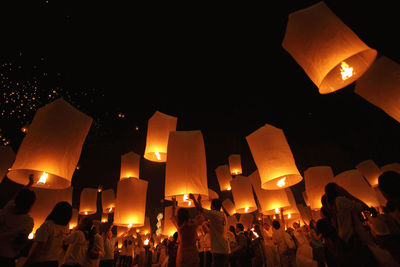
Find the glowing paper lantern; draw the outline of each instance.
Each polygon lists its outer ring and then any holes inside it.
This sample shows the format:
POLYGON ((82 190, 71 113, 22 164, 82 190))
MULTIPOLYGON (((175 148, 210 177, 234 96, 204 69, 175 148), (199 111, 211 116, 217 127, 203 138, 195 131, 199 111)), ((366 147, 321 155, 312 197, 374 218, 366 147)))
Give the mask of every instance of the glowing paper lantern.
POLYGON ((211 202, 213 199, 217 199, 219 198, 218 194, 214 191, 210 189, 208 189, 209 194, 208 198, 204 200, 202 198, 202 207, 208 210, 211 210, 211 202))
POLYGON ((65 189, 54 189, 34 188, 31 189, 36 193, 36 200, 32 208, 29 213, 32 217, 34 221, 34 228, 32 232, 34 233, 40 226, 45 220, 54 207, 58 202, 65 201, 72 205, 72 195, 73 189, 74 188, 70 187, 65 189))
POLYGON ((228 159, 229 164, 230 172, 232 175, 238 175, 242 174, 241 159, 240 154, 233 154, 229 156, 228 159))
POLYGON ((170 132, 175 131, 177 123, 177 118, 169 115, 164 114, 158 111, 156 111, 153 115, 148 121, 147 134, 146 145, 144 157, 146 159, 157 162, 166 162, 167 156, 167 148, 169 136, 170 132))
POLYGON ((325 188, 326 184, 334 181, 334 175, 332 169, 328 166, 318 166, 316 167, 311 167, 304 171, 305 186, 305 190, 307 199, 307 204, 311 209, 316 210, 320 209, 322 206, 321 199, 325 192, 325 188))
POLYGON ((283 48, 292 56, 318 88, 321 94, 325 94, 330 93, 345 87, 355 81, 367 70, 376 58, 377 51, 369 47, 359 39, 357 35, 338 18, 328 7, 324 2, 320 2, 307 8, 289 14, 286 32, 282 44, 283 48))
POLYGON ((373 160, 367 160, 362 162, 361 162, 357 165, 356 166, 357 170, 364 176, 372 187, 374 187, 378 186, 378 180, 379 176, 383 173, 381 169, 377 166, 373 160))
POLYGON ((144 225, 141 227, 137 228, 142 235, 146 235, 150 233, 151 233, 150 220, 148 216, 145 216, 145 218, 144 225))
POLYGON ((376 60, 372 66, 368 70, 356 83, 355 92, 356 93, 374 105, 380 108, 397 121, 400 122, 400 78, 399 76, 400 68, 399 64, 386 57, 382 56, 376 60))
POLYGON ((303 192, 302 193, 302 194, 304 201, 309 208, 310 206, 310 202, 308 197, 305 191, 303 192))
POLYGON ((1 183, 4 177, 13 163, 15 159, 16 156, 14 152, 10 146, 0 146, 0 183, 1 183))
POLYGON ((269 190, 276 190, 288 187, 298 183, 303 179, 297 168, 289 145, 282 130, 271 125, 267 124, 245 138, 249 146, 254 160, 257 166, 261 181, 261 188, 269 190))
POLYGON ((135 177, 133 178, 139 178, 139 177, 140 155, 137 154, 133 152, 130 152, 121 156, 121 164, 120 179, 135 177))
POLYGON ((235 205, 235 209, 237 213, 250 213, 256 210, 257 208, 254 198, 251 184, 248 178, 241 176, 236 176, 231 182, 232 194, 235 205))
POLYGON ((166 206, 164 210, 163 229, 162 231, 163 235, 168 236, 172 236, 177 230, 174 224, 171 219, 173 214, 172 213, 172 206, 166 206))
POLYGON ((115 205, 115 194, 113 189, 111 188, 112 189, 103 190, 102 193, 102 207, 103 213, 107 213, 105 214, 111 213, 114 211, 115 205))
POLYGON ((139 227, 144 225, 145 219, 146 198, 147 192, 148 183, 147 181, 135 178, 126 178, 128 179, 123 179, 118 182, 117 187, 116 206, 114 214, 114 224, 120 226, 139 227))
POLYGON ((207 172, 205 151, 203 137, 200 131, 176 131, 170 133, 168 144, 168 157, 166 165, 165 188, 165 199, 171 200, 174 195, 180 207, 193 207, 194 203, 188 197, 190 193, 196 195, 201 194, 203 199, 208 199, 207 172))
POLYGON ((229 167, 228 165, 220 165, 222 166, 218 166, 215 170, 217 178, 219 183, 220 189, 222 191, 227 191, 231 190, 230 183, 230 182, 232 179, 232 178, 229 167))
POLYGON ((383 195, 381 191, 378 186, 377 186, 373 188, 375 192, 377 198, 379 202, 381 207, 385 207, 387 203, 387 200, 383 195))
POLYGON ((252 214, 241 214, 239 219, 239 223, 241 223, 244 227, 245 229, 249 229, 251 228, 253 223, 254 217, 252 214))
POLYGON ((293 193, 290 188, 286 188, 283 190, 285 190, 289 203, 290 206, 288 207, 284 207, 283 210, 283 214, 286 215, 291 215, 288 217, 292 217, 293 220, 294 216, 292 215, 299 215, 300 212, 299 211, 297 207, 297 204, 294 197, 293 193))
POLYGON ((279 213, 281 208, 289 207, 290 205, 287 195, 284 189, 280 189, 282 190, 265 190, 268 192, 267 195, 266 202, 264 202, 264 210, 261 212, 266 215, 271 215, 279 213))
POLYGON ((84 215, 88 215, 93 214, 97 212, 97 193, 98 193, 97 189, 93 188, 85 188, 81 191, 80 200, 79 214, 84 215))
POLYGON ((58 189, 66 188, 70 186, 72 177, 79 159, 83 144, 93 119, 82 113, 61 98, 37 110, 29 129, 20 146, 14 163, 7 175, 12 180, 21 184, 27 184, 30 174, 33 174, 35 182, 33 186, 38 187, 58 189))
POLYGON ((102 213, 101 220, 102 223, 108 222, 108 213, 102 213))
POLYGON ((358 170, 354 169, 355 170, 351 170, 345 171, 335 176, 334 181, 335 182, 346 190, 355 197, 359 199, 369 206, 379 207, 379 203, 377 199, 374 191, 362 176, 358 170))
POLYGON ((78 209, 74 208, 72 210, 72 215, 71 219, 69 223, 69 229, 74 229, 78 224, 78 209))
POLYGON ((394 171, 400 174, 400 163, 389 163, 391 164, 387 164, 381 167, 381 169, 383 172, 394 171))
POLYGON ((227 216, 227 223, 228 229, 230 226, 234 226, 236 230, 236 224, 240 221, 238 221, 236 216, 234 215, 230 216, 227 216))
POLYGON ((222 205, 226 212, 231 216, 237 213, 236 212, 236 211, 234 203, 229 199, 225 199, 222 203, 222 205))

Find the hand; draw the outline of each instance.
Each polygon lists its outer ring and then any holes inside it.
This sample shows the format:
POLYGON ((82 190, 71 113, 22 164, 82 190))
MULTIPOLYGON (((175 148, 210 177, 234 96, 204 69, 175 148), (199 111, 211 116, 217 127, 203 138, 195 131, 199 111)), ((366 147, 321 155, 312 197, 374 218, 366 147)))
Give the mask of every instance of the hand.
POLYGON ((191 193, 189 195, 189 199, 193 200, 194 201, 195 200, 195 196, 191 193))
POLYGON ((201 194, 199 194, 197 200, 198 203, 201 203, 201 194))
POLYGON ((29 176, 29 182, 26 186, 27 188, 28 186, 28 188, 32 186, 34 182, 34 176, 35 175, 31 174, 29 176))

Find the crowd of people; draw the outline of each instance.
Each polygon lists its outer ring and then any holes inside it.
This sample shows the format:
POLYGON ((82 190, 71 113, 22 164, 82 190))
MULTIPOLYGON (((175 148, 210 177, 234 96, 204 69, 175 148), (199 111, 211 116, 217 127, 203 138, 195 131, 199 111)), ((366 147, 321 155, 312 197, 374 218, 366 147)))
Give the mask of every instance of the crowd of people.
POLYGON ((67 202, 57 203, 44 222, 36 231, 34 239, 29 241, 28 236, 33 228, 33 218, 28 214, 35 201, 35 194, 30 188, 32 181, 15 195, 0 211, 0 266, 65 266, 79 266, 164 267, 229 266, 233 267, 308 266, 400 266, 400 225, 399 192, 400 174, 393 172, 385 172, 379 178, 379 189, 388 201, 381 212, 368 206, 335 183, 330 183, 325 186, 325 193, 322 198, 321 218, 307 222, 303 220, 295 221, 289 225, 281 215, 274 219, 265 216, 249 225, 242 224, 228 225, 225 213, 221 209, 221 201, 215 198, 211 203, 211 210, 207 210, 202 207, 201 196, 196 199, 191 193, 189 197, 198 211, 196 217, 191 217, 188 208, 176 208, 177 204, 174 198, 172 219, 178 231, 172 236, 156 242, 151 238, 146 240, 139 234, 126 234, 118 240, 110 224, 95 221, 86 215, 81 218, 77 227, 72 231, 67 227, 72 216, 72 206, 67 202))

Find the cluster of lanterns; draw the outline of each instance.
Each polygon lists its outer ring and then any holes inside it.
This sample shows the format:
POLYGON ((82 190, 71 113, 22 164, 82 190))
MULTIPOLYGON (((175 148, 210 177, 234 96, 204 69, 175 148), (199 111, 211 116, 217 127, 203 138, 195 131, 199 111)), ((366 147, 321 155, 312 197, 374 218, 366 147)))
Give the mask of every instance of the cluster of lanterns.
MULTIPOLYGON (((321 1, 314 5, 290 14, 282 46, 292 56, 318 88, 321 94, 331 93, 357 81, 355 92, 399 121, 400 117, 399 101, 400 97, 398 74, 400 69, 398 64, 385 57, 375 60, 378 52, 365 44, 321 1)), ((1 164, 0 171, 18 184, 26 184, 30 175, 34 176, 34 185, 40 209, 32 211, 36 226, 40 224, 53 205, 60 200, 72 202, 71 180, 79 159, 84 141, 92 123, 92 118, 82 113, 61 98, 38 110, 28 129, 23 129, 26 135, 16 155, 6 147, 0 147, 1 164)), ((232 216, 236 213, 241 214, 240 218, 246 225, 254 219, 250 213, 258 209, 261 213, 273 216, 281 212, 288 220, 306 216, 303 208, 298 209, 292 193, 289 188, 302 180, 283 130, 268 123, 245 137, 258 170, 247 177, 243 176, 240 154, 233 154, 228 157, 228 164, 218 166, 215 171, 221 191, 231 191, 233 199, 223 200, 223 208, 230 216, 227 221, 236 222, 232 216), (253 189, 257 198, 257 202, 253 195, 253 189)), ((205 207, 209 208, 212 198, 218 198, 217 193, 208 188, 205 149, 201 130, 176 131, 177 118, 157 111, 148 121, 146 145, 143 157, 149 161, 166 163, 165 186, 164 198, 170 200, 175 197, 179 207, 193 207, 193 202, 187 197, 190 193, 202 196, 205 207)), ((145 212, 148 181, 139 178, 140 155, 130 152, 121 156, 121 168, 116 195, 113 189, 102 190, 102 205, 104 214, 114 213, 114 224, 122 227, 133 228, 147 227, 145 212)), ((384 201, 376 188, 377 178, 383 171, 373 161, 369 160, 357 165, 355 169, 334 176, 330 166, 318 166, 307 169, 304 173, 306 190, 304 197, 311 211, 320 209, 325 183, 335 182, 347 189, 369 205, 378 206, 384 201)), ((97 212, 97 188, 84 188, 81 193, 79 215, 89 215, 97 212)), ((164 216, 158 216, 157 232, 168 236, 177 231, 171 222, 171 207, 165 207, 164 216)), ((71 222, 71 226, 76 225, 77 213, 71 222)), ((400 168, 396 165, 386 169, 400 168)), ((123 118, 123 113, 117 115, 123 118)))

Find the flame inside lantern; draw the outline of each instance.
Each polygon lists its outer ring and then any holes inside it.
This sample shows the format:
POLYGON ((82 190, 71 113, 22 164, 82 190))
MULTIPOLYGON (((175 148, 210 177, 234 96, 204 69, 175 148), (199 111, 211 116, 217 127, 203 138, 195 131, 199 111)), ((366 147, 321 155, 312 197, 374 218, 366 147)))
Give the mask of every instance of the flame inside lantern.
POLYGON ((288 217, 289 220, 291 218, 291 214, 289 212, 288 217))
POLYGON ((275 208, 275 213, 278 213, 276 214, 280 213, 280 212, 279 208, 275 208))
POLYGON ((231 187, 228 187, 227 190, 230 191, 231 189, 231 187))
POLYGON ((340 70, 342 78, 342 80, 346 80, 351 77, 353 76, 353 67, 350 67, 347 63, 343 61, 341 64, 340 70))
POLYGON ((249 208, 250 207, 245 207, 245 212, 248 212, 249 208))
POLYGON ((32 233, 31 232, 28 236, 28 239, 33 239, 34 238, 34 234, 32 233))
POLYGON ((43 185, 45 184, 48 177, 48 174, 45 172, 43 172, 42 176, 40 178, 37 183, 39 185, 43 185))
POLYGON ((147 240, 144 240, 144 244, 145 246, 149 245, 149 239, 145 239, 147 240))
POLYGON ((155 154, 157 158, 157 160, 161 160, 161 157, 159 152, 155 152, 155 154))
POLYGON ((282 187, 286 185, 286 177, 282 177, 284 178, 279 179, 277 183, 277 185, 278 187, 282 187))

